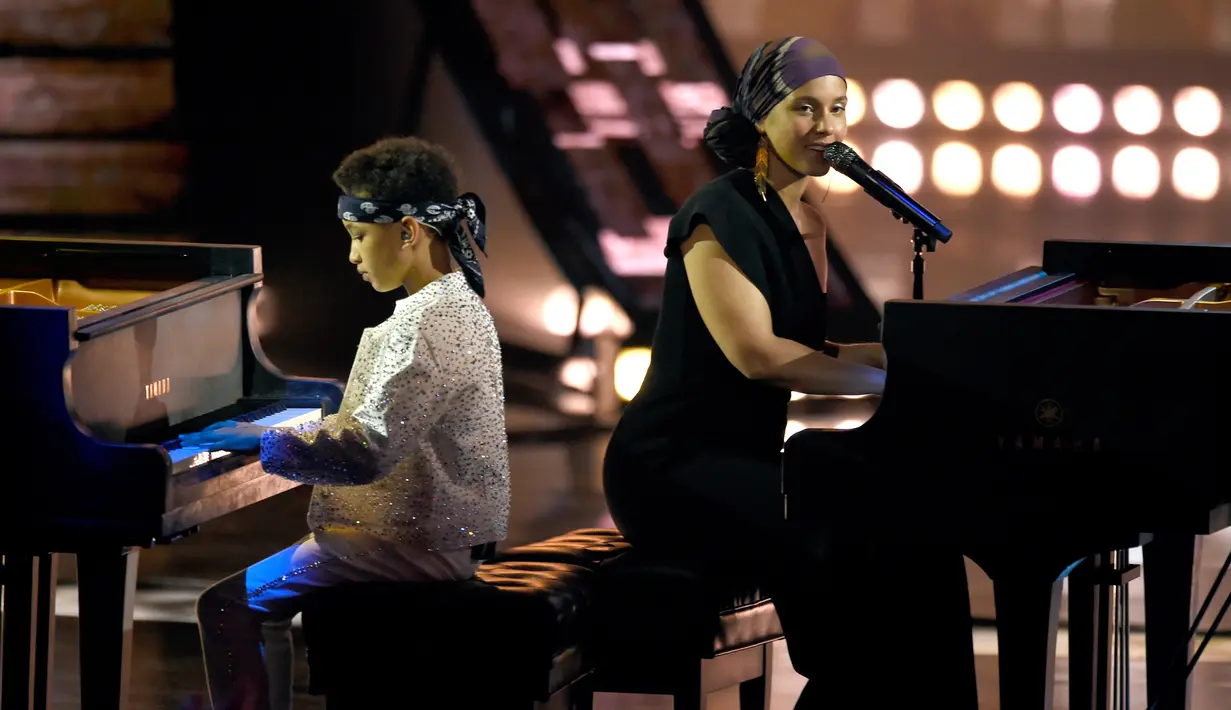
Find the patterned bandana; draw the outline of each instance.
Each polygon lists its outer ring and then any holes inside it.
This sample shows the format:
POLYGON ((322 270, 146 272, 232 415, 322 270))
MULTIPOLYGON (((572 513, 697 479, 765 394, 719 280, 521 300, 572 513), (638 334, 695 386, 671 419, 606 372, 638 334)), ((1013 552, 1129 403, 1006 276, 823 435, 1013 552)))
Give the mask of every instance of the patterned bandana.
POLYGON ((452 204, 432 202, 412 203, 364 199, 343 195, 338 198, 337 217, 343 221, 391 224, 409 216, 447 238, 450 251, 460 266, 468 283, 480 297, 485 297, 485 287, 480 266, 467 234, 466 223, 475 243, 486 257, 485 206, 475 193, 464 193, 452 204))
POLYGON ((824 45, 810 38, 796 36, 768 42, 753 52, 742 70, 732 107, 723 107, 712 112, 704 133, 705 142, 721 159, 730 164, 746 167, 752 166, 760 137, 755 124, 762 119, 780 102, 797 89, 812 80, 824 76, 837 76, 845 79, 845 74, 832 52, 824 45))

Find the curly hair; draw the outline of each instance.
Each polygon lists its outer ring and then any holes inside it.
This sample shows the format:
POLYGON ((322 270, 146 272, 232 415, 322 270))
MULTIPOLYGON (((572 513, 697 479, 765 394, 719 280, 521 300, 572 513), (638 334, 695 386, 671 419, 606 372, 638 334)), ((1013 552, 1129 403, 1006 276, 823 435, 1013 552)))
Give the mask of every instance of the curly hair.
POLYGON ((451 202, 458 196, 458 183, 451 156, 442 146, 414 137, 399 137, 384 139, 348 154, 333 174, 333 181, 348 196, 380 200, 418 202, 424 201, 451 202))

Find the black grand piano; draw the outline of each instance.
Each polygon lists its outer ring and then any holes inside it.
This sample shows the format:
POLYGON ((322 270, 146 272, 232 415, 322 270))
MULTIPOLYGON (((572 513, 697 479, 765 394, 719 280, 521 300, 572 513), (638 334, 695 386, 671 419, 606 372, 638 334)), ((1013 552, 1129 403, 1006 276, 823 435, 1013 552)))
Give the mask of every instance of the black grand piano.
POLYGON ((0 462, 0 549, 6 598, 0 688, 2 707, 49 707, 57 553, 76 553, 80 601, 81 694, 84 708, 119 708, 125 706, 138 549, 177 540, 213 519, 291 489, 298 484, 263 473, 258 455, 180 447, 175 437, 227 418, 285 427, 322 418, 339 407, 343 389, 335 381, 284 377, 264 356, 256 333, 255 302, 262 282, 260 248, 253 246, 9 237, 0 237, 0 444, 5 452, 0 462))
POLYGON ((1108 678, 1109 592, 1133 574, 1124 551, 1144 543, 1148 697, 1161 710, 1185 709, 1190 690, 1183 673, 1193 598, 1194 538, 1231 525, 1231 478, 1222 466, 1231 453, 1230 417, 1221 406, 1231 392, 1231 246, 1065 241, 1047 241, 1041 267, 1027 268, 943 301, 890 301, 885 304, 882 331, 889 367, 881 405, 863 426, 847 431, 804 430, 785 444, 783 477, 788 520, 804 523, 827 514, 837 505, 864 510, 900 533, 904 555, 917 545, 944 545, 973 559, 995 583, 1002 710, 1050 709, 1061 581, 1069 575, 1070 708, 1104 708, 1112 697, 1127 693, 1127 676, 1108 678), (842 482, 815 469, 834 452, 865 467, 842 482), (1180 655, 1179 674, 1171 664, 1180 655))

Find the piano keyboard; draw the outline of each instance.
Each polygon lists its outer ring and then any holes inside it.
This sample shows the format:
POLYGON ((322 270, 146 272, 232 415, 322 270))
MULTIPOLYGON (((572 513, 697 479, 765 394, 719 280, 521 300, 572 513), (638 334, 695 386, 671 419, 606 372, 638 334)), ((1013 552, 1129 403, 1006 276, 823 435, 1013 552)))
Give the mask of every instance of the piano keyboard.
MULTIPOLYGON (((262 426, 286 428, 321 420, 321 408, 285 407, 279 404, 259 409, 242 416, 234 417, 233 421, 254 423, 262 426)), ((212 449, 198 446, 183 446, 177 439, 163 444, 170 456, 174 473, 179 473, 232 454, 232 451, 212 449)))

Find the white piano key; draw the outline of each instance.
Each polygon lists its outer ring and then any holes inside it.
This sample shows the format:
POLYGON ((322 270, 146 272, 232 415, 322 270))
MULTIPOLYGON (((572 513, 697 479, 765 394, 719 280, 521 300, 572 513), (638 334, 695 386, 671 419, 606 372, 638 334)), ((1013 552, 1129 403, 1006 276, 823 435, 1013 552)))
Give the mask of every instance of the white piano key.
POLYGON ((275 414, 255 420, 251 422, 262 426, 279 427, 293 427, 301 424, 320 420, 321 408, 288 408, 275 414))

